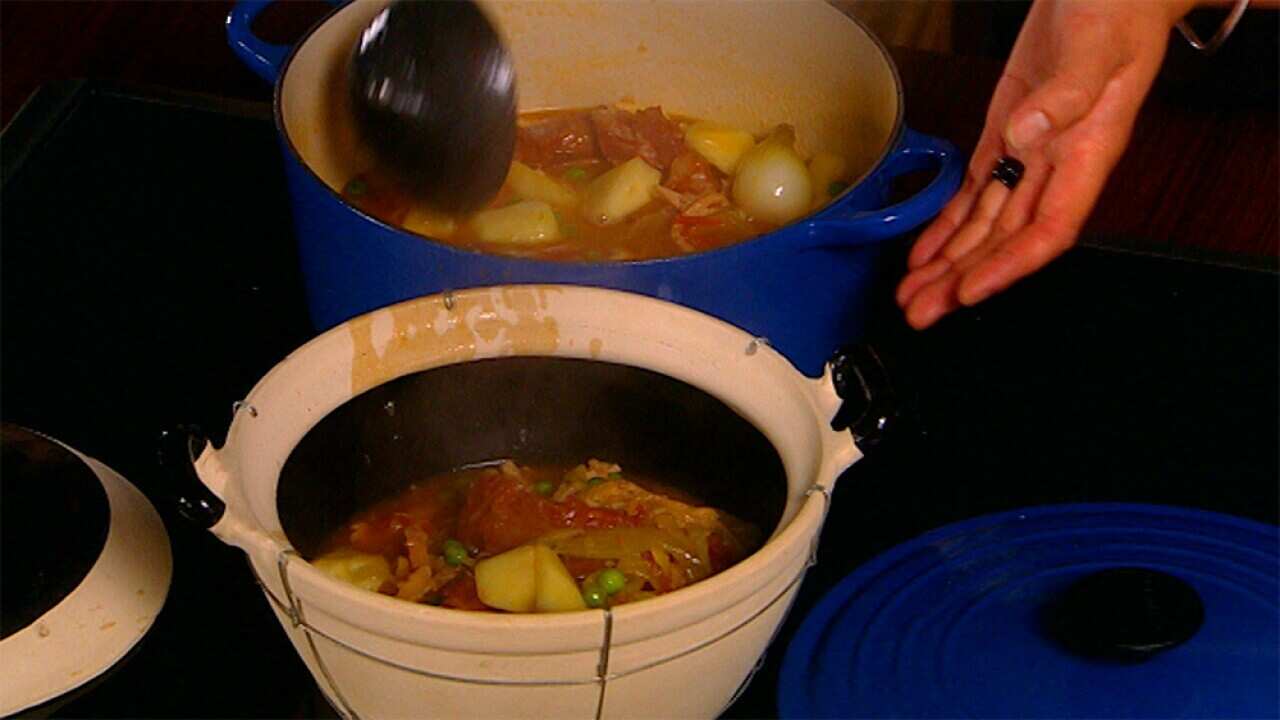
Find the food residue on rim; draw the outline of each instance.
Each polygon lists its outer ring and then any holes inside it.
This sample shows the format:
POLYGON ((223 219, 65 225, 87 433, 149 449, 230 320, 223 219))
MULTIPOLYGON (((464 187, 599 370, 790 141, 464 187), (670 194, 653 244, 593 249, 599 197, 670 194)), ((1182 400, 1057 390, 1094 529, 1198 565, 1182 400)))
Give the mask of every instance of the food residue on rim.
POLYGON ((351 373, 351 392, 355 395, 408 371, 421 363, 425 356, 441 356, 441 360, 468 361, 478 355, 553 354, 560 342, 559 329, 555 318, 546 314, 548 288, 508 288, 470 291, 450 295, 447 300, 437 298, 391 307, 351 321, 349 325, 353 346, 351 373))

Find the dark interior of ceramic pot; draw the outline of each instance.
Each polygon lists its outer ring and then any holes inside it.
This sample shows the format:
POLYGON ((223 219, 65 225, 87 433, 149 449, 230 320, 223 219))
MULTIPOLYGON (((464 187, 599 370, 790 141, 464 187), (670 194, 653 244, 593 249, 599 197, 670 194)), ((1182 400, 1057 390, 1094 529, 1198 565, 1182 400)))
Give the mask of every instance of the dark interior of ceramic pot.
POLYGON ((591 457, 618 463, 625 469, 646 474, 691 493, 707 504, 732 513, 771 534, 780 518, 786 501, 787 478, 777 451, 760 431, 712 395, 685 383, 645 369, 597 361, 544 357, 513 357, 466 362, 409 375, 369 390, 330 413, 301 440, 282 469, 277 496, 279 517, 290 542, 306 557, 314 556, 323 541, 355 512, 432 475, 474 464, 508 458, 527 464, 579 464, 591 457))

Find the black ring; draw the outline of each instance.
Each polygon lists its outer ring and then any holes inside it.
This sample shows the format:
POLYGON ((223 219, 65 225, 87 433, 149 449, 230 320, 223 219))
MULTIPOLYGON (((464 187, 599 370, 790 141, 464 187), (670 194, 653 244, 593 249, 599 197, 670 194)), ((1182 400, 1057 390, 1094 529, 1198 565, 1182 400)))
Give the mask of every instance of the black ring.
POLYGON ((995 168, 992 172, 992 178, 1004 185, 1012 191, 1020 181, 1025 168, 1022 162, 1010 156, 1003 156, 998 160, 995 168))

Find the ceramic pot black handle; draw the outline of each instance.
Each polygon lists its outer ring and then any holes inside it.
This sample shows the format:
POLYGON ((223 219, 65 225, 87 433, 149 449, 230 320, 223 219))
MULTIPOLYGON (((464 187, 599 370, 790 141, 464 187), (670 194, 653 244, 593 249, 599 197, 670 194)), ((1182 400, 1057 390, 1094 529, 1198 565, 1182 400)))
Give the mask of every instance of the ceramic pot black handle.
POLYGON ((195 461, 208 445, 208 439, 197 426, 179 426, 175 429, 161 433, 159 448, 159 462, 168 478, 168 493, 178 512, 186 519, 202 529, 208 529, 220 520, 225 510, 225 505, 200 479, 195 469, 195 461))
POLYGON ((834 354, 829 362, 834 387, 843 403, 830 424, 837 430, 847 429, 851 431, 858 446, 865 453, 880 444, 896 424, 900 413, 899 399, 881 354, 868 343, 843 347, 834 354))

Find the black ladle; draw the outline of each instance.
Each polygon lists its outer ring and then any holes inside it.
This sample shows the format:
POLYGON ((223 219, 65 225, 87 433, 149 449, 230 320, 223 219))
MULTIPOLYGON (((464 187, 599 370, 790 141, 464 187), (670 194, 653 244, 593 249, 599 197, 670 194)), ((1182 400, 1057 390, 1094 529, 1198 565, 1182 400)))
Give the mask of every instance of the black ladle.
POLYGON ((359 132, 380 162, 422 201, 443 211, 475 210, 487 203, 504 183, 514 152, 516 129, 516 88, 513 62, 497 31, 476 4, 469 0, 446 1, 394 0, 365 27, 352 50, 348 74, 352 110, 359 132))

